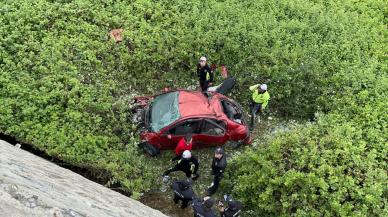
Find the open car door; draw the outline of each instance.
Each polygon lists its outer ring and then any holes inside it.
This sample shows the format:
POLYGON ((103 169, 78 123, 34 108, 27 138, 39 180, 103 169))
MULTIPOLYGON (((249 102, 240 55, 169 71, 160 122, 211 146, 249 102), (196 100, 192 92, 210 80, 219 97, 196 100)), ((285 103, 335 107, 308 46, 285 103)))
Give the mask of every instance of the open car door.
POLYGON ((236 83, 236 81, 235 77, 230 77, 226 78, 222 84, 216 89, 216 93, 217 92, 224 95, 228 94, 234 87, 236 83))

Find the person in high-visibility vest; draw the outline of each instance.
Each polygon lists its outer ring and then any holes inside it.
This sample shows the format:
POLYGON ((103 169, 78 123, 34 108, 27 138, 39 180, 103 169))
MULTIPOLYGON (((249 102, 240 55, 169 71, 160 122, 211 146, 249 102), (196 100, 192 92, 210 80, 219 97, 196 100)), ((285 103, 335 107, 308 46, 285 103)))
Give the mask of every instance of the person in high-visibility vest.
POLYGON ((197 75, 199 78, 200 85, 202 92, 206 92, 208 88, 212 83, 214 78, 213 73, 210 67, 207 63, 207 61, 206 57, 201 57, 199 62, 197 66, 197 75))
POLYGON ((254 126, 254 122, 256 113, 260 111, 261 112, 267 107, 270 97, 270 96, 267 90, 267 85, 265 84, 257 84, 249 87, 250 91, 252 91, 252 96, 251 101, 252 99, 251 110, 251 128, 252 130, 254 126))

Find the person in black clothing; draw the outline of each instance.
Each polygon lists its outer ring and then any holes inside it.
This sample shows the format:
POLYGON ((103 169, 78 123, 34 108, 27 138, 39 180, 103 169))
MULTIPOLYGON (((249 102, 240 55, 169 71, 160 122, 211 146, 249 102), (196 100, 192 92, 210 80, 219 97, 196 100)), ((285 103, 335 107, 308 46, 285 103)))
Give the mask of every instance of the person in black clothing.
POLYGON ((207 61, 206 57, 202 57, 201 56, 200 61, 197 66, 197 75, 199 78, 200 85, 202 92, 206 92, 210 84, 211 85, 212 83, 214 78, 213 73, 210 67, 207 63, 207 61))
POLYGON ((239 217, 241 213, 241 211, 243 207, 241 202, 233 200, 225 195, 228 207, 226 208, 224 208, 224 204, 221 200, 218 205, 220 214, 221 217, 239 217))
POLYGON ((214 177, 213 181, 209 187, 207 191, 208 195, 210 195, 214 194, 217 190, 220 182, 223 176, 224 171, 227 165, 226 157, 223 149, 221 148, 217 148, 215 152, 215 155, 212 162, 212 175, 214 175, 214 177))
POLYGON ((212 208, 214 204, 214 202, 210 197, 206 197, 202 200, 201 200, 197 198, 193 199, 193 201, 192 205, 194 213, 194 217, 216 217, 216 213, 212 208))
POLYGON ((199 175, 197 173, 199 165, 197 158, 191 154, 191 153, 189 150, 185 150, 182 155, 180 159, 177 164, 173 167, 169 169, 163 173, 163 176, 168 176, 171 172, 180 171, 184 172, 188 178, 195 178, 199 175))
POLYGON ((174 199, 175 204, 178 204, 180 200, 181 202, 182 200, 181 208, 183 209, 187 207, 189 202, 192 200, 195 195, 193 190, 191 186, 193 184, 192 183, 191 179, 188 179, 184 180, 180 180, 174 181, 171 185, 172 190, 173 188, 174 195, 174 199))

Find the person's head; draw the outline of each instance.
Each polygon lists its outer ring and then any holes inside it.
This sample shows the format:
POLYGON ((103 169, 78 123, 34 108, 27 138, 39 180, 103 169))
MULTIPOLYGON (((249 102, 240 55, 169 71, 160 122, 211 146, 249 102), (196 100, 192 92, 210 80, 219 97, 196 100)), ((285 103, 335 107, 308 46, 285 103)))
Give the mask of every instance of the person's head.
POLYGON ((260 86, 259 84, 258 91, 261 93, 263 93, 267 91, 267 85, 265 84, 261 84, 260 86))
POLYGON ((206 197, 204 197, 204 199, 203 204, 205 209, 209 210, 213 207, 214 203, 213 199, 208 196, 206 197))
POLYGON ((202 56, 199 61, 200 66, 202 67, 206 66, 207 62, 207 61, 206 57, 202 56))
POLYGON ((187 134, 185 137, 185 142, 186 144, 190 144, 192 141, 192 134, 187 134))
POLYGON ((185 190, 189 188, 192 184, 192 180, 189 178, 190 179, 186 179, 181 182, 180 186, 179 186, 181 190, 185 190))
POLYGON ((228 203, 228 208, 233 211, 237 210, 237 202, 233 200, 229 200, 228 203))
POLYGON ((221 159, 222 158, 224 154, 224 150, 223 149, 219 147, 219 149, 218 147, 215 151, 215 153, 214 157, 218 159, 221 159))
POLYGON ((192 156, 191 152, 189 150, 185 150, 182 154, 182 158, 186 159, 190 159, 192 156))

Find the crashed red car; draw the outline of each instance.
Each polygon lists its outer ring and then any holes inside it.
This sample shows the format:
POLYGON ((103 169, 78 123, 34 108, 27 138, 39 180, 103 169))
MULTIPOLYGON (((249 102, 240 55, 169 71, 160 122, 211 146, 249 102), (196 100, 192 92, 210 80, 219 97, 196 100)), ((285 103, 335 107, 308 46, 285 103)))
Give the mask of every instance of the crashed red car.
POLYGON ((153 156, 158 154, 159 150, 174 149, 179 141, 188 133, 192 133, 193 137, 193 148, 198 148, 223 145, 228 142, 237 145, 251 142, 250 134, 247 123, 244 118, 243 110, 239 104, 224 95, 217 92, 209 92, 207 97, 201 91, 180 90, 176 90, 149 97, 138 97, 134 99, 137 105, 135 112, 135 120, 141 123, 140 137, 142 141, 139 145, 149 154, 153 156))

